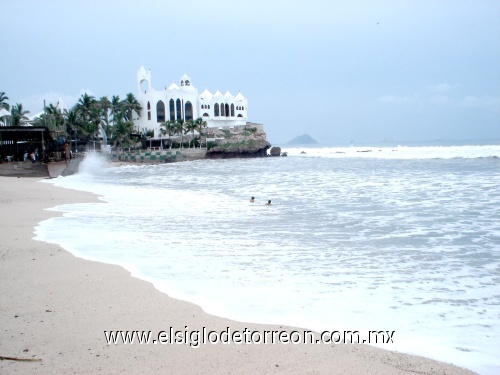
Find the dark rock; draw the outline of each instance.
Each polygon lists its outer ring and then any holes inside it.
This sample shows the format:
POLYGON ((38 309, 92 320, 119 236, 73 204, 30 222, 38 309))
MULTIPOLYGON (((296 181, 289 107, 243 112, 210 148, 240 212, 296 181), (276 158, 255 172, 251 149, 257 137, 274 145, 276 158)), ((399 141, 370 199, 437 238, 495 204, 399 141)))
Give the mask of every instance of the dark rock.
POLYGON ((272 146, 267 140, 262 125, 254 124, 248 124, 244 127, 208 128, 205 133, 205 137, 216 139, 211 141, 206 156, 207 159, 242 158, 253 157, 262 157, 267 156, 267 150, 272 146))
POLYGON ((281 148, 279 147, 272 147, 270 151, 270 156, 280 156, 281 154, 281 148))

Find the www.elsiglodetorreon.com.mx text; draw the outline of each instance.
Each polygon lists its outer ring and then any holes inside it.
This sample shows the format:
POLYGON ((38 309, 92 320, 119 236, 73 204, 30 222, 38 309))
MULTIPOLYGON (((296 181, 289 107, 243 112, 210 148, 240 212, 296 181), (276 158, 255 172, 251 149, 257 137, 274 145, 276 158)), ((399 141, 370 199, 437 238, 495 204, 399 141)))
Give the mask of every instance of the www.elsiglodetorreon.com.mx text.
POLYGON ((362 344, 383 344, 394 343, 393 338, 395 331, 382 331, 368 330, 362 334, 358 331, 324 331, 320 333, 307 330, 295 330, 291 331, 279 330, 250 330, 246 328, 242 330, 233 330, 229 327, 223 330, 208 330, 205 326, 200 330, 190 330, 186 325, 183 330, 177 330, 172 327, 165 331, 160 331, 156 334, 151 331, 103 331, 107 344, 181 344, 188 345, 194 348, 206 344, 337 344, 341 343, 362 344))

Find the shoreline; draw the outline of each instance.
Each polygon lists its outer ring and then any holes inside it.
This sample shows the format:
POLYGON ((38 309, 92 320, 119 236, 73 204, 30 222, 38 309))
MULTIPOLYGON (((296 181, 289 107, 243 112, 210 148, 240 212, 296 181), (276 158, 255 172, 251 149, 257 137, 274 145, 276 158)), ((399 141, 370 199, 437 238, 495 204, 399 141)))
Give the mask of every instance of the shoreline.
POLYGON ((101 202, 95 194, 61 188, 39 182, 41 178, 24 178, 0 177, 0 204, 1 208, 0 224, 3 229, 3 240, 0 244, 0 266, 2 301, 0 312, 1 321, 0 356, 43 360, 38 362, 0 361, 1 373, 112 373, 257 373, 261 374, 282 373, 315 373, 324 374, 359 373, 388 374, 417 373, 428 374, 473 374, 472 371, 425 358, 359 344, 208 344, 193 348, 188 345, 118 344, 107 344, 103 332, 113 330, 169 331, 170 326, 177 330, 209 330, 222 331, 267 330, 294 331, 292 327, 239 322, 206 314, 199 306, 172 298, 156 290, 151 283, 135 278, 122 267, 78 258, 57 245, 34 240, 34 228, 42 221, 62 214, 46 210, 60 204, 101 202))

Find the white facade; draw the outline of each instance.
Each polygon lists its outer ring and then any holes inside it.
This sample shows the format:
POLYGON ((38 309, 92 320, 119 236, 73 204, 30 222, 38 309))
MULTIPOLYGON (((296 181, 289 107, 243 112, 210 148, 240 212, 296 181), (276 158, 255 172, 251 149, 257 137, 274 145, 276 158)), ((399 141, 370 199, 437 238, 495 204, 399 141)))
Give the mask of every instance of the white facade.
POLYGON ((154 137, 158 138, 161 124, 169 120, 176 121, 181 118, 186 121, 195 120, 201 116, 206 123, 208 127, 216 127, 246 125, 248 113, 248 100, 239 92, 235 97, 228 91, 223 95, 218 91, 213 94, 207 90, 199 94, 197 89, 193 86, 191 80, 187 75, 183 75, 180 80, 180 85, 173 83, 161 91, 153 89, 151 83, 151 71, 141 66, 137 73, 138 94, 137 99, 142 107, 141 115, 134 121, 135 126, 141 133, 150 130, 154 130, 154 137))

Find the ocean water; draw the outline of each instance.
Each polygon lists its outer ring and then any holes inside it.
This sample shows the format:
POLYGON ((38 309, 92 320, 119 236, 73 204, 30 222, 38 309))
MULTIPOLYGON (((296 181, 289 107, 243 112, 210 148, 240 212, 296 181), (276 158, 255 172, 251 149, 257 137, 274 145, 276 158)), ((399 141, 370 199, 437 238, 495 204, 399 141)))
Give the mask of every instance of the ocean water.
POLYGON ((93 192, 101 196, 102 203, 65 205, 53 208, 65 215, 41 222, 36 229, 36 239, 59 244, 74 254, 87 259, 122 265, 136 277, 150 281, 161 291, 178 298, 196 303, 209 313, 242 321, 284 324, 317 330, 394 330, 393 344, 385 344, 384 348, 428 357, 466 367, 483 374, 500 374, 500 142, 477 145, 436 145, 291 148, 283 147, 289 157, 227 160, 204 160, 171 164, 112 167, 98 156, 89 156, 82 164, 78 175, 43 181, 67 188, 93 192), (263 204, 272 199, 272 207, 263 204), (253 195, 256 203, 248 202, 253 195))

